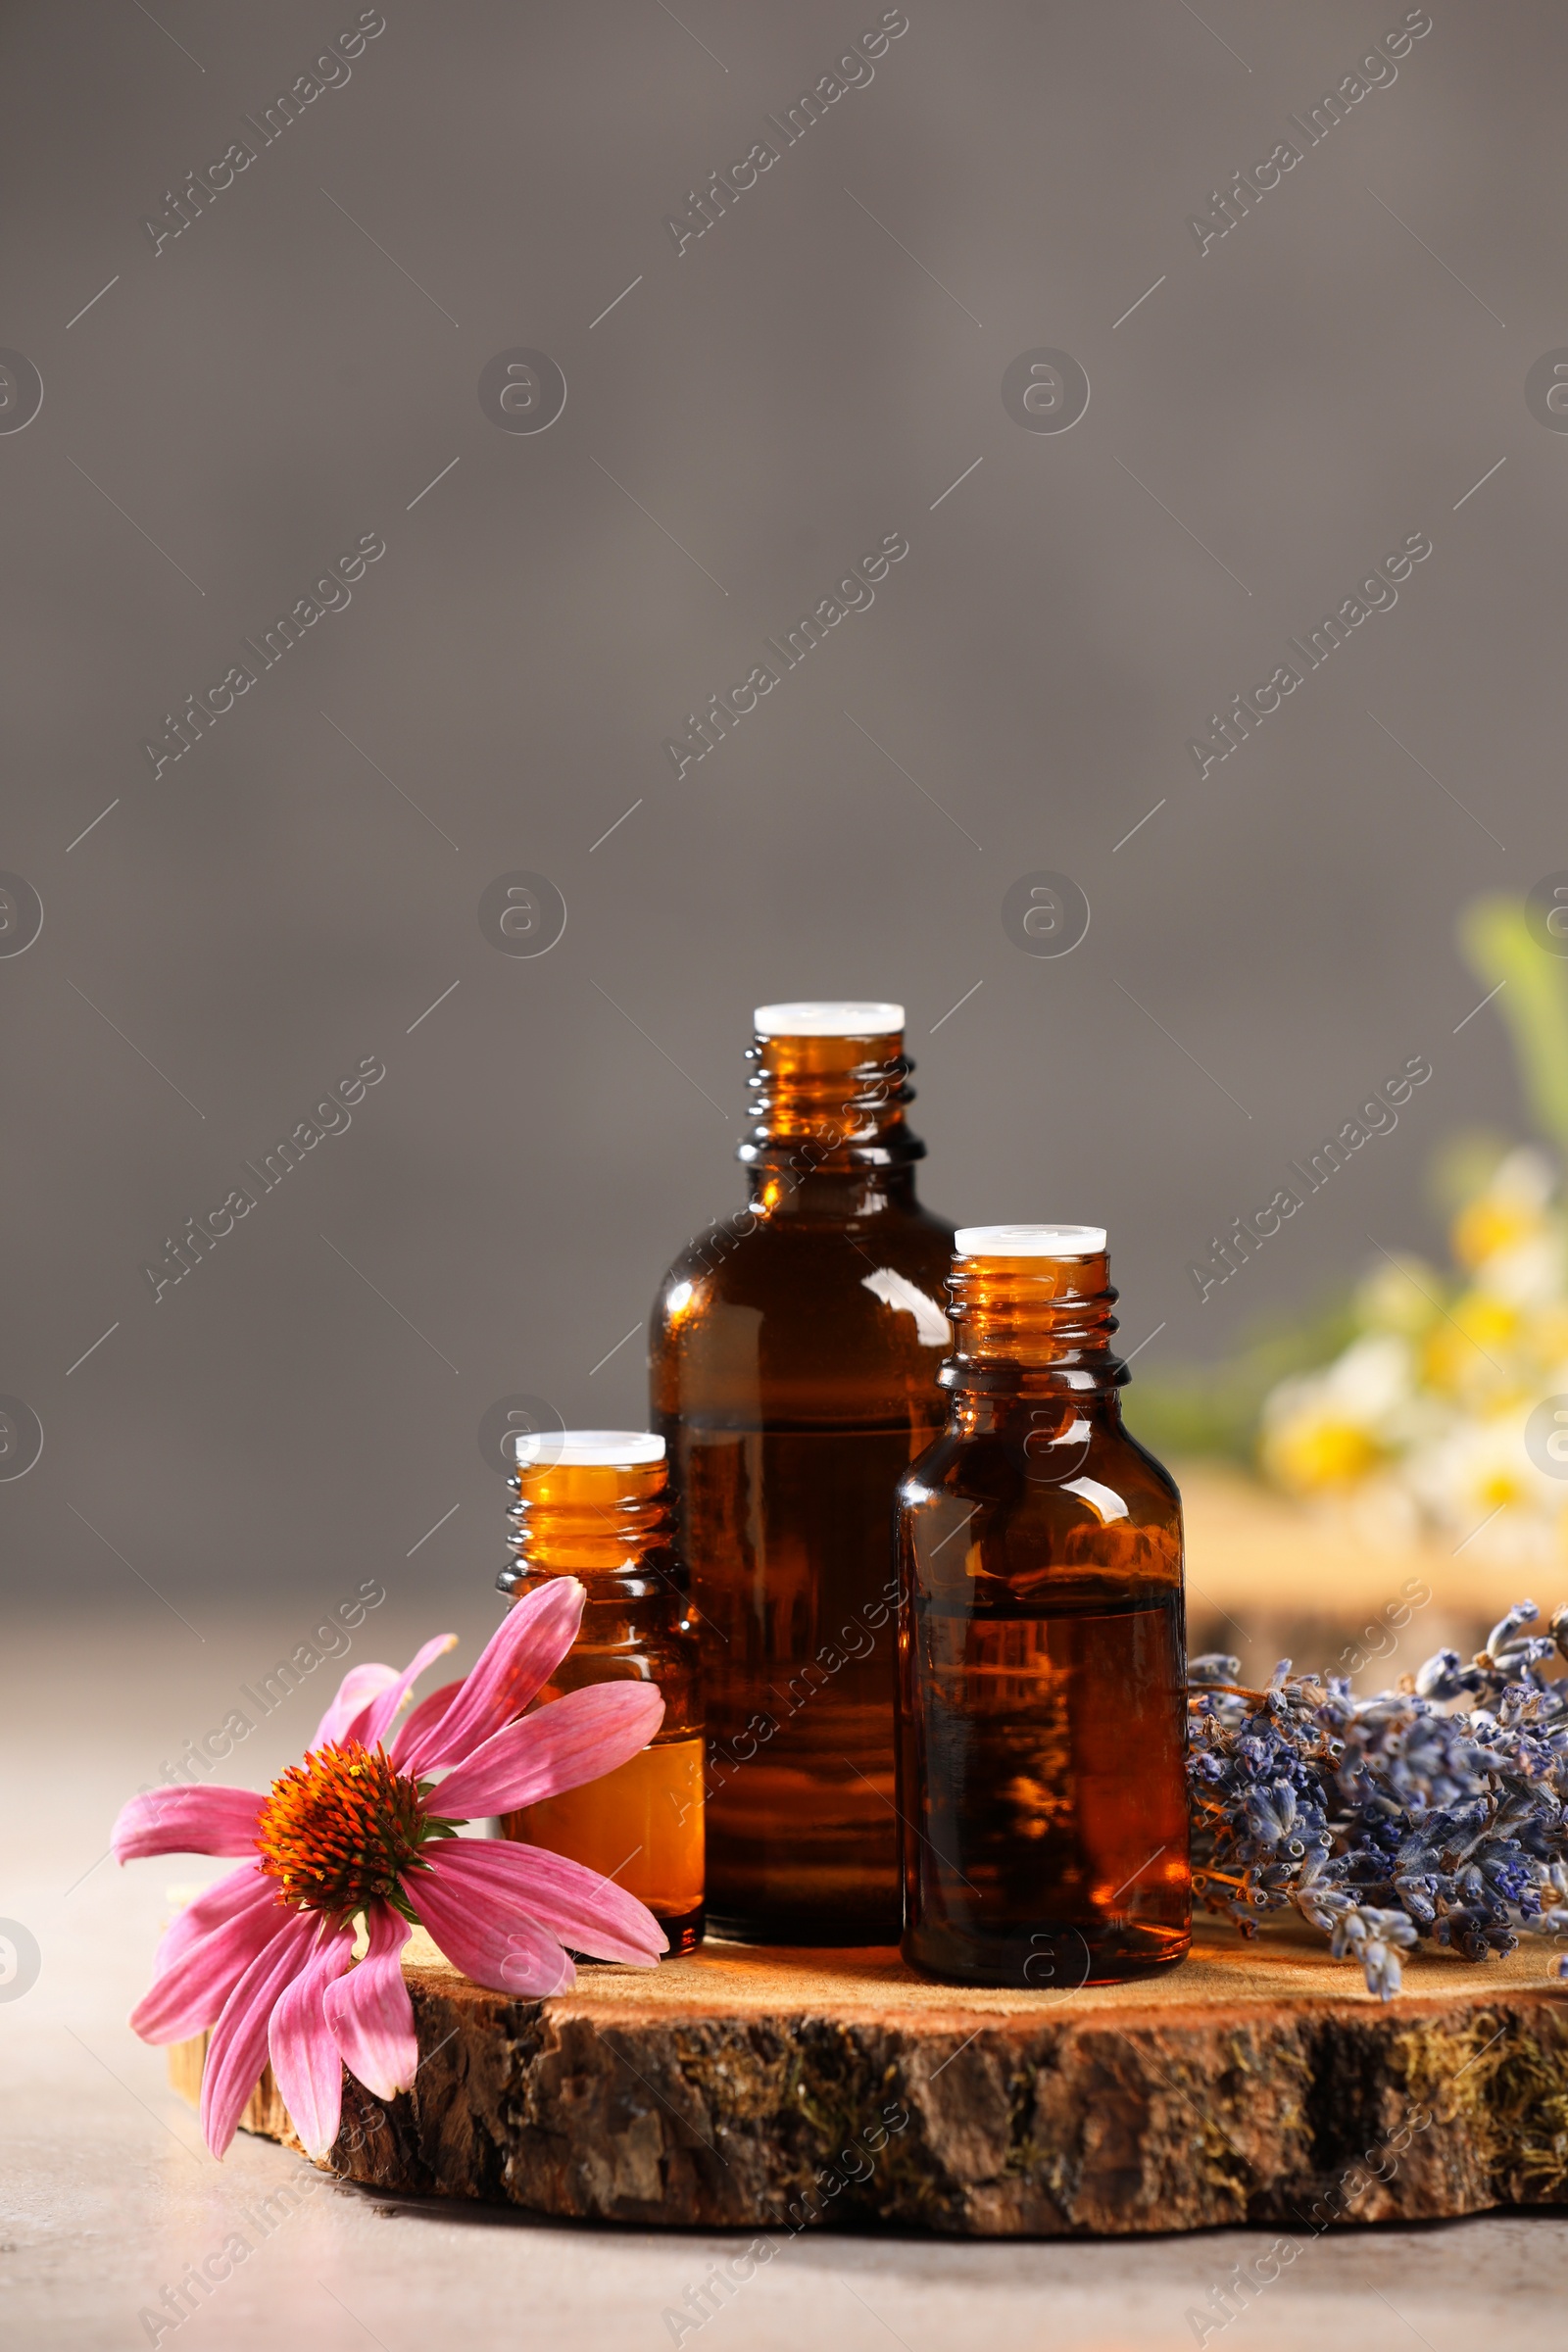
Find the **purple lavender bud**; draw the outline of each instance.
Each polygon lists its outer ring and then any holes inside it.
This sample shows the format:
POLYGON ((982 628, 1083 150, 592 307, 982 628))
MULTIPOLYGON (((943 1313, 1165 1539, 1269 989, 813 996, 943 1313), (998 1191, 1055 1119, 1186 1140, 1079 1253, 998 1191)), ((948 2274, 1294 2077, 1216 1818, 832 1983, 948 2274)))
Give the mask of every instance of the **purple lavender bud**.
POLYGON ((1475 1669, 1464 1667, 1458 1652, 1450 1648, 1443 1648, 1428 1660, 1415 1672, 1416 1694, 1427 1699, 1450 1699, 1480 1688, 1480 1678, 1475 1669))
POLYGON ((1512 1605, 1505 1615, 1493 1628, 1487 1639, 1485 1650, 1494 1660, 1508 1647, 1521 1627, 1537 1619, 1539 1611, 1533 1600, 1525 1599, 1512 1605))
POLYGON ((1496 1666, 1513 1680, 1519 1678, 1527 1668, 1554 1654, 1557 1646, 1554 1639, 1546 1636, 1532 1636, 1513 1642, 1503 1650, 1494 1653, 1496 1666))
POLYGON ((1384 2002, 1391 2000, 1400 1991, 1402 1978, 1401 1966, 1397 1954, 1381 1941, 1373 1940, 1367 1943, 1361 1955, 1367 1988, 1384 2002))

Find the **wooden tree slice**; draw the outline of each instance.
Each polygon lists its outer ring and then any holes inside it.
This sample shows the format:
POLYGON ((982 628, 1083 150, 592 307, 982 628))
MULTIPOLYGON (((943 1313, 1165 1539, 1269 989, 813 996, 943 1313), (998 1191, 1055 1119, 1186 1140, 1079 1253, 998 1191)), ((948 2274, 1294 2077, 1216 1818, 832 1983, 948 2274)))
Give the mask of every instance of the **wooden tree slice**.
MULTIPOLYGON (((1367 1690, 1418 1663, 1446 1638, 1443 1624, 1491 1622, 1532 1587, 1520 1565, 1430 1535, 1398 1544, 1378 1541, 1357 1526, 1351 1504, 1327 1497, 1311 1508, 1291 1500, 1231 1465, 1196 1458, 1173 1465, 1183 1499, 1190 1613, 1207 1618, 1235 1611, 1249 1628, 1260 1621, 1315 1621, 1352 1632, 1405 1592, 1409 1582, 1426 1589, 1428 1601, 1415 1600, 1393 1661, 1386 1664, 1375 1650, 1357 1686, 1367 1690)), ((1548 1617, 1559 1593, 1548 1575, 1546 1591, 1536 1593, 1548 1617)), ((1333 1654, 1313 1649, 1307 1662, 1337 1672, 1333 1654)), ((1220 1622, 1213 1637, 1224 1647, 1236 1639, 1220 1622)))
MULTIPOLYGON (((892 1950, 806 1951, 715 1944, 649 1973, 586 1965, 575 1990, 541 2002, 480 1990, 434 1955, 405 1962, 422 2058, 413 2090, 381 2106, 350 2081, 331 2170, 385 2191, 489 2199, 552 2215, 659 2226, 726 2226, 760 2231, 872 2221, 983 2236, 1130 2233, 1266 2222, 1298 2240, 1333 2224, 1464 2215, 1503 2203, 1568 2203, 1568 1999, 1547 1981, 1545 1944, 1482 1967, 1435 1955, 1408 1962, 1403 1995, 1387 2006, 1367 1995, 1354 1964, 1332 1962, 1322 1945, 1269 1935, 1250 1946, 1215 1928, 1172 1977, 1152 1984, 1054 1994, 946 1988, 912 1975, 892 1950)), ((269 2076, 245 2115, 246 2129, 299 2146, 269 2076)), ((200 2081, 201 2041, 172 2052, 175 2083, 192 2096, 200 2081)))

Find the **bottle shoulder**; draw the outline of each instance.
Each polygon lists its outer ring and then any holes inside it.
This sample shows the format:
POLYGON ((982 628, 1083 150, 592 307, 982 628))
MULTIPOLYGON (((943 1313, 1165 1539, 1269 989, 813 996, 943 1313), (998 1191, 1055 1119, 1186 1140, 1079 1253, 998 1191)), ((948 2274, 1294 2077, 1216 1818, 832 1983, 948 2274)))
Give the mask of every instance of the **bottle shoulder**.
POLYGON ((1163 1462, 1123 1424, 1121 1428, 1122 1439, 1140 1460, 1146 1474, 1156 1489, 1167 1496, 1179 1515, 1181 1508, 1180 1491, 1172 1474, 1163 1462))
POLYGON ((661 1298, 688 1283, 716 1301, 749 1302, 758 1292, 807 1279, 831 1284, 857 1281, 866 1266, 884 1265, 925 1282, 939 1298, 951 1264, 955 1229, 948 1221, 920 1207, 840 1220, 792 1213, 774 1216, 749 1208, 712 1222, 689 1241, 671 1262, 659 1289, 661 1298))
POLYGON ((1184 1544, 1180 1493, 1161 1465, 1120 1426, 1093 1431, 1089 1442, 1054 1459, 1055 1449, 1033 1458, 1015 1434, 944 1431, 913 1463, 901 1483, 898 1497, 901 1528, 916 1555, 929 1557, 967 1522, 970 1543, 952 1546, 960 1561, 977 1545, 1011 1577, 1054 1562, 1155 1572, 1162 1582, 1181 1578, 1184 1544))
POLYGON ((884 1200, 869 1210, 835 1217, 828 1202, 798 1201, 774 1214, 753 1206, 709 1227, 683 1250, 662 1281, 651 1319, 650 1367, 657 1427, 711 1416, 723 1423, 789 1422, 935 1428, 945 1412, 935 1373, 953 1344, 945 1285, 951 1264, 953 1228, 911 1200, 884 1200))
POLYGON ((838 1226, 793 1217, 760 1219, 738 1231, 735 1220, 710 1228, 680 1252, 662 1281, 653 1309, 653 1345, 696 1348, 736 1329, 756 1331, 759 1317, 774 1338, 796 1330, 853 1348, 880 1331, 885 1339, 912 1339, 923 1354, 951 1347, 944 1284, 951 1258, 951 1231, 939 1220, 920 1216, 873 1218, 838 1226))

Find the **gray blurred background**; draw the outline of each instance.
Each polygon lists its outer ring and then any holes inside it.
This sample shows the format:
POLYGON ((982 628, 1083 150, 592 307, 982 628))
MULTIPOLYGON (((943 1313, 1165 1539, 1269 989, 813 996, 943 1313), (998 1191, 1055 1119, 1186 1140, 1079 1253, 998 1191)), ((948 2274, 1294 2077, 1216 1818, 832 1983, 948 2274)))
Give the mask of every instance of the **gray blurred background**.
MULTIPOLYGON (((792 140, 770 128, 881 21, 879 5, 393 0, 358 49, 354 0, 12 0, 0 18, 0 172, 10 234, 0 322, 6 780, 0 850, 5 1277, 0 1345, 0 1771, 23 1792, 0 1867, 1 2005, 17 2319, 35 2341, 110 2346, 293 2158, 247 2142, 216 2188, 192 2120, 123 2023, 172 1899, 218 1863, 108 1864, 108 1822, 138 1784, 217 1776, 259 1788, 300 1752, 341 1670, 455 1628, 463 1670, 495 1621, 505 1491, 478 1441, 492 1406, 530 1394, 569 1424, 644 1421, 644 1321, 661 1270, 697 1226, 741 1200, 742 1051, 758 1001, 845 993, 906 1002, 930 1202, 956 1218, 1103 1220, 1143 1390, 1353 1279, 1377 1243, 1436 1247, 1422 1171, 1455 1127, 1521 1124, 1503 1028, 1452 943, 1466 902, 1564 868, 1562 580, 1566 442, 1526 405, 1527 371, 1565 343, 1561 149, 1568 18, 1547 0, 1433 0, 1430 28, 1316 136, 1296 128, 1407 13, 1345 0, 907 0, 907 25, 792 140), (1186 1264, 1412 1055, 1434 1076, 1236 1280, 1200 1306, 1186 1264), (1434 552, 1232 757, 1200 778, 1190 740, 1414 533, 1434 552), (909 552, 703 761, 678 778, 662 746, 891 535, 909 552), (176 1287, 140 1272, 365 1061, 386 1072, 176 1287), (1070 956, 1025 954, 1002 922, 1008 890, 1043 869, 1072 877, 1093 917, 1070 956), (1087 371, 1090 404, 1067 431, 1025 429, 1002 383, 1046 349, 1087 371), (508 954, 480 903, 518 871, 545 877, 567 920, 546 955, 508 954), (564 375, 566 403, 545 431, 513 431, 479 394, 523 350, 564 375), (364 536, 386 550, 269 668, 245 653, 364 536), (143 744, 244 659, 257 683, 157 777, 143 744), (680 249, 665 222, 766 137, 779 160, 680 249), (275 1704, 255 1694, 364 1585, 386 1596, 275 1704), (1302 159, 1220 237, 1216 195, 1290 137, 1302 159), (241 1712, 231 1763, 187 1759, 241 1712)), ((364 2235, 348 2207, 292 2242, 191 2341, 402 2344, 434 2292, 471 2328, 483 2280, 522 2282, 551 2341, 661 2341, 695 2250, 623 2238, 586 2268, 560 2232, 364 2235)), ((1018 2340, 1118 2341, 1130 2291, 1149 2341, 1176 2343, 1223 2250, 1177 2246, 1124 2278, 1031 2248, 1018 2340)), ((861 2281, 913 2346, 993 2338, 1004 2274, 944 2248, 914 2278, 908 2248, 861 2281)), ((1541 2252, 1503 2251, 1470 2290, 1426 2237, 1396 2264, 1398 2301, 1442 2346, 1541 2252)), ((1331 2322, 1362 2273, 1321 2272, 1331 2322)))
POLYGON ((492 1622, 504 1492, 477 1444, 486 1408, 525 1391, 573 1423, 642 1423, 645 1315, 662 1267, 698 1224, 741 1200, 742 1053, 757 1001, 840 992, 906 1001, 930 1202, 957 1218, 1102 1219, 1141 1371, 1223 1352, 1254 1317, 1309 1300, 1383 1245, 1433 1245, 1419 1178, 1440 1136, 1466 1120, 1520 1124, 1500 1025, 1452 945, 1460 906, 1563 865, 1562 440, 1526 408, 1524 375, 1564 327, 1559 136, 1568 21, 1545 1, 1434 0, 1432 29, 1313 146, 1292 128, 1406 13, 1328 0, 908 5, 908 28, 790 146, 767 128, 881 18, 876 6, 386 4, 384 29, 267 146, 247 127, 358 16, 297 1, 114 7, 60 0, 5 13, 0 154, 12 232, 1 340, 40 371, 42 410, 0 443, 6 523, 8 787, 0 862, 39 894, 42 934, 1 966, 7 1290, 0 1385, 40 1419, 42 1458, 0 1490, 6 1572, 18 1605, 134 1625, 190 1662, 190 1719, 149 1721, 140 1777, 233 1679, 210 1643, 242 1608, 269 1662, 304 1609, 382 1579, 385 1639, 492 1622), (1200 1307, 1184 1264, 1412 1054, 1434 1079, 1237 1282, 1200 1307), (1413 532, 1435 552, 1235 756, 1200 779, 1186 742, 1413 532), (910 552, 710 756, 677 781, 664 742, 891 533, 910 552), (366 1056, 386 1076, 186 1280, 155 1298, 140 1270, 366 1056), (184 758, 154 775, 143 745, 365 534, 387 552, 184 758), (1037 868, 1073 876, 1094 916, 1070 956, 1022 954, 1002 926, 1005 891, 1037 868), (1073 355, 1093 395, 1070 432, 1023 430, 1001 397, 1007 364, 1042 346, 1073 355), (478 921, 486 886, 519 869, 548 876, 569 916, 547 956, 502 954, 478 921), (549 431, 504 431, 479 403, 486 363, 519 348, 548 354, 568 393, 549 431), (1203 253, 1188 218, 1289 136, 1302 161, 1203 253), (780 160, 679 253, 665 218, 766 136, 780 160), (157 251, 143 220, 241 137, 257 159, 157 251))

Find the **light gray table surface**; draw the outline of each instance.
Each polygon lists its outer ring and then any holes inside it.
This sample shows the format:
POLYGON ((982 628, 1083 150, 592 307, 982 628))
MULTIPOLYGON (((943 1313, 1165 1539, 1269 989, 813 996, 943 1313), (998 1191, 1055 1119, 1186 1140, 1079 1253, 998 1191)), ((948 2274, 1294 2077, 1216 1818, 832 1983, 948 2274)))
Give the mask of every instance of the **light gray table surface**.
MULTIPOLYGON (((14 2352, 44 2346, 95 2352, 155 2340, 143 2313, 237 2231, 250 2250, 192 2315, 155 2336, 184 2352, 284 2347, 290 2352, 515 2344, 622 2352, 700 2342, 706 2352, 784 2352, 810 2343, 950 2352, 956 2347, 1178 2347, 1199 2341, 1188 2313, 1273 2237, 1272 2230, 1092 2242, 955 2242, 902 2235, 810 2234, 792 2241, 699 2327, 667 2318, 741 2242, 722 2234, 568 2225, 472 2207, 392 2204, 323 2179, 283 2149, 241 2136, 220 2166, 204 2149, 192 2112, 168 2088, 163 2052, 139 2045, 122 2021, 142 1986, 171 1887, 216 1874, 219 1864, 173 1860, 119 1868, 102 1857, 115 1807, 213 1714, 215 1699, 254 1670, 269 1642, 254 1622, 221 1622, 201 1645, 171 1617, 167 1628, 129 1621, 14 1623, 0 1673, 0 1731, 10 1799, 0 1914, 28 1926, 43 1954, 37 1981, 22 1997, 0 1998, 0 2171, 4 2177, 0 2338, 14 2352), (308 2191, 286 2212, 276 2190, 308 2191)), ((1351 2339, 1472 2352, 1480 2331, 1506 2326, 1510 2352, 1564 2343, 1568 2218, 1537 2213, 1490 2215, 1459 2224, 1344 2230, 1323 2238, 1223 2332, 1228 2352, 1247 2344, 1315 2351, 1351 2339)), ((316 1704, 300 1693, 293 1718, 258 1730, 234 1778, 259 1787, 305 1743, 316 1704)))

